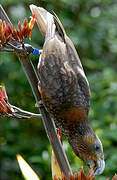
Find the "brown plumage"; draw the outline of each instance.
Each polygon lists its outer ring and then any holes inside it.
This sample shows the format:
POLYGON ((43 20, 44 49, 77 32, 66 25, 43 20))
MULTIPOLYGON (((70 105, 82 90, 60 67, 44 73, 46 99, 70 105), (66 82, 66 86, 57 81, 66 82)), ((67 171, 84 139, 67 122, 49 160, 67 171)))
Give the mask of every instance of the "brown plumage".
POLYGON ((38 68, 40 80, 39 86, 39 90, 44 104, 47 110, 57 125, 68 140, 72 148, 76 155, 89 165, 96 169, 94 176, 102 173, 105 165, 104 160, 103 150, 101 142, 95 134, 91 128, 88 123, 88 114, 90 106, 90 90, 89 85, 81 64, 80 60, 73 44, 66 34, 64 29, 60 21, 56 15, 55 17, 42 8, 39 8, 33 5, 32 4, 31 9, 32 13, 37 17, 37 23, 41 31, 45 37, 45 42, 43 47, 43 51, 39 61, 38 68))

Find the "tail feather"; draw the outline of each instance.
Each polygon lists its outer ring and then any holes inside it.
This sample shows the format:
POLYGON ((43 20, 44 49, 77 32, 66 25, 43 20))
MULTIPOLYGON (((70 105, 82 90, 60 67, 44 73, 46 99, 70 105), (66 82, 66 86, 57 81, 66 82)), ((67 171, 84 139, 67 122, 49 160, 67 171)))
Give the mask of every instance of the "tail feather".
POLYGON ((52 15, 47 11, 43 8, 39 7, 36 6, 32 4, 31 6, 30 4, 30 8, 33 16, 34 15, 36 17, 36 21, 39 29, 41 33, 42 33, 44 37, 46 36, 47 24, 47 20, 48 16, 47 18, 48 15, 53 17, 53 15, 52 15))
POLYGON ((47 13, 47 24, 46 35, 45 40, 48 41, 46 40, 54 38, 55 34, 55 29, 56 29, 54 21, 53 15, 52 15, 49 13, 47 13))
POLYGON ((64 41, 64 38, 65 34, 66 34, 63 26, 57 15, 56 16, 55 12, 53 18, 54 16, 54 22, 56 26, 56 30, 57 30, 59 34, 62 38, 64 41))
POLYGON ((56 32, 60 35, 60 37, 64 40, 65 31, 62 24, 61 23, 59 19, 55 13, 53 15, 44 9, 45 8, 38 7, 34 5, 30 5, 30 7, 32 14, 36 16, 37 22, 36 20, 39 29, 41 33, 42 33, 45 38, 46 42, 49 38, 50 39, 54 37, 56 32))

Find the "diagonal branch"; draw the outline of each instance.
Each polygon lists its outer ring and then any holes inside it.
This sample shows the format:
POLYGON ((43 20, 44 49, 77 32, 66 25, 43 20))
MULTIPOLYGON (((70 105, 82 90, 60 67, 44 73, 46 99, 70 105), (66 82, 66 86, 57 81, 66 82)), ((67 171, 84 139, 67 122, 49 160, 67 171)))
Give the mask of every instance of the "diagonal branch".
POLYGON ((28 55, 19 55, 19 59, 25 73, 32 89, 36 102, 37 105, 40 112, 41 112, 42 116, 43 123, 48 137, 49 137, 49 140, 52 146, 52 148, 54 152, 59 165, 63 174, 67 177, 72 173, 66 156, 64 151, 63 151, 61 143, 58 137, 56 132, 56 128, 54 122, 50 117, 48 112, 46 110, 41 101, 40 92, 39 94, 38 85, 39 80, 33 66, 32 62, 30 60, 28 55))
POLYGON ((17 107, 13 105, 10 105, 14 110, 16 113, 20 113, 25 115, 28 116, 30 117, 28 118, 42 118, 42 115, 41 114, 37 114, 23 110, 22 109, 17 107))
MULTIPOLYGON (((26 75, 30 85, 31 86, 34 97, 35 97, 36 103, 40 112, 41 112, 42 116, 43 123, 48 137, 55 155, 61 170, 66 177, 68 178, 70 173, 71 174, 72 174, 69 163, 66 156, 64 151, 63 151, 61 143, 58 137, 56 132, 56 128, 54 122, 50 117, 49 113, 46 110, 42 102, 41 101, 41 97, 38 88, 38 84, 39 80, 35 70, 31 61, 30 60, 28 53, 26 54, 24 50, 24 54, 22 53, 17 52, 17 49, 16 52, 18 56, 23 69, 26 75)), ((3 20, 5 20, 6 24, 9 23, 12 25, 5 12, 2 7, 1 5, 0 7, 0 18, 3 20)), ((17 46, 20 43, 18 43, 13 40, 13 44, 17 46)))

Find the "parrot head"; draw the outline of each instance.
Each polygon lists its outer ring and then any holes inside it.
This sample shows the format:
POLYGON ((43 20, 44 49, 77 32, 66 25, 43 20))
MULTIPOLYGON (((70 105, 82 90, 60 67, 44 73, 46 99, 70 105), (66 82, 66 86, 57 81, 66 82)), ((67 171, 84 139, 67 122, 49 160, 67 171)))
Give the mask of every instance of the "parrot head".
POLYGON ((73 149, 73 150, 77 156, 85 162, 90 168, 94 170, 94 176, 97 175, 101 174, 104 170, 105 166, 104 156, 102 143, 101 142, 97 135, 96 135, 90 127, 87 122, 85 122, 80 124, 77 126, 76 124, 75 129, 75 133, 70 133, 70 137, 69 135, 68 140, 71 145, 73 149))

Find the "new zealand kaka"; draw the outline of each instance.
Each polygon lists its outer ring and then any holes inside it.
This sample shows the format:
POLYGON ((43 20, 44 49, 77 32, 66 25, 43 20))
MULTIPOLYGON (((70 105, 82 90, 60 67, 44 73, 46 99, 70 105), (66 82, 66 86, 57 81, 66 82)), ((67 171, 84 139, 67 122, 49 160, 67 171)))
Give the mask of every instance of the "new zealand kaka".
POLYGON ((38 70, 40 79, 39 86, 39 90, 44 104, 47 110, 50 114, 61 131, 68 140, 73 150, 77 156, 94 169, 95 167, 95 171, 94 175, 98 175, 102 173, 105 167, 103 148, 101 142, 92 129, 89 125, 88 120, 88 114, 90 106, 90 91, 89 84, 86 77, 81 63, 75 48, 73 44, 66 34, 66 33, 60 21, 56 15, 53 15, 46 11, 45 9, 31 5, 30 7, 32 14, 36 16, 37 20, 37 24, 41 32, 45 38, 42 54, 39 59, 38 70))

